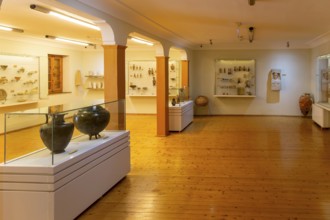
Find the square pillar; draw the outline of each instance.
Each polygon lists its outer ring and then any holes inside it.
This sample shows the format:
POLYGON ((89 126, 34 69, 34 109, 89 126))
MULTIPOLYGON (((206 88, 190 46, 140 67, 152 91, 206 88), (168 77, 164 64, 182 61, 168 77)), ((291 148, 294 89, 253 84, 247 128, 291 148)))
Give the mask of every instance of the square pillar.
POLYGON ((190 96, 189 91, 189 61, 187 60, 182 60, 181 63, 181 71, 182 69, 181 76, 181 87, 186 89, 185 92, 186 93, 185 96, 186 96, 185 99, 189 99, 190 96))
POLYGON ((126 46, 116 45, 103 45, 104 51, 104 102, 119 101, 116 103, 112 104, 107 107, 110 112, 110 122, 107 129, 124 130, 126 129, 125 106, 125 99, 126 95, 125 88, 126 83, 125 78, 125 52, 126 46))
POLYGON ((168 99, 169 93, 169 87, 168 89, 169 82, 168 63, 169 57, 156 57, 157 79, 156 83, 157 87, 157 136, 165 136, 169 135, 169 115, 168 110, 169 112, 169 103, 168 99))

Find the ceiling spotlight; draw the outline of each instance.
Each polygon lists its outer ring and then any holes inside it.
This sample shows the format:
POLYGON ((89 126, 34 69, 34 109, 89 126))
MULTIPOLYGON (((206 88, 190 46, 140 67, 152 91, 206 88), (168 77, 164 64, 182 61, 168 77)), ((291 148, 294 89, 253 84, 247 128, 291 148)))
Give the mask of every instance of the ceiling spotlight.
POLYGON ((255 0, 248 0, 249 5, 252 6, 255 4, 255 0))
POLYGON ((249 42, 252 43, 254 39, 254 27, 249 27, 249 42))

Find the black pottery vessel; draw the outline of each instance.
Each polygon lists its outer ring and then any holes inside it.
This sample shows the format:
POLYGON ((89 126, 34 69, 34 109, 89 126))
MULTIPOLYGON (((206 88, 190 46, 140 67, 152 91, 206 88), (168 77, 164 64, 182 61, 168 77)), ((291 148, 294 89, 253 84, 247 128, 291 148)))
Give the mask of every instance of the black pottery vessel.
POLYGON ((72 137, 74 129, 74 124, 71 122, 65 122, 64 119, 64 115, 66 114, 55 114, 52 121, 48 122, 48 115, 46 115, 46 124, 43 124, 40 128, 40 136, 43 142, 49 150, 56 154, 64 152, 72 137))
POLYGON ((91 139, 94 135, 96 139, 100 137, 99 133, 106 128, 110 120, 110 115, 109 111, 98 105, 97 105, 89 107, 85 108, 84 108, 80 110, 74 115, 73 120, 75 127, 81 132, 89 135, 89 139, 91 139))

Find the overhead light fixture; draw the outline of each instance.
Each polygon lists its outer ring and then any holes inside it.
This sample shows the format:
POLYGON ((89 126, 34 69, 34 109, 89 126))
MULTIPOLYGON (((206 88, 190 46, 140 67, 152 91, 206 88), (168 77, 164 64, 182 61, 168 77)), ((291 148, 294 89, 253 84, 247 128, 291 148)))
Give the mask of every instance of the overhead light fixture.
POLYGON ((58 37, 53 36, 49 35, 45 35, 46 38, 53 39, 57 41, 59 41, 69 43, 83 46, 88 47, 86 46, 91 46, 96 47, 96 45, 94 44, 87 43, 85 42, 77 41, 69 39, 58 37))
POLYGON ((252 6, 255 4, 255 0, 248 0, 249 5, 252 6))
POLYGON ((101 29, 97 26, 93 24, 77 19, 61 13, 45 8, 44 7, 33 4, 31 4, 30 7, 31 9, 48 14, 54 16, 63 20, 67 21, 83 26, 96 30, 100 30, 101 29))
POLYGON ((147 45, 152 46, 154 45, 154 43, 138 37, 129 37, 129 39, 131 39, 133 41, 138 43, 147 45))
POLYGON ((10 31, 22 33, 24 32, 24 30, 10 27, 0 25, 0 30, 6 31, 10 31))
POLYGON ((249 27, 249 34, 248 32, 249 38, 249 42, 252 43, 254 39, 254 29, 255 31, 254 27, 249 27))

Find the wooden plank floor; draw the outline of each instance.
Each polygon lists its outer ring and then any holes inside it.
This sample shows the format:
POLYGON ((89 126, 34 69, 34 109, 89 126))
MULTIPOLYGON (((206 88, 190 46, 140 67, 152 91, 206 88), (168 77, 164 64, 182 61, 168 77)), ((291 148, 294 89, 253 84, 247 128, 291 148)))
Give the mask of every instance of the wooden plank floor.
POLYGON ((297 117, 231 116, 195 117, 193 122, 183 133, 172 133, 167 137, 156 137, 156 116, 142 115, 138 116, 128 115, 127 120, 127 129, 131 131, 131 155, 132 169, 128 176, 124 179, 80 216, 79 220, 121 220, 133 219, 159 220, 186 219, 194 220, 213 219, 260 219, 264 220, 281 219, 289 220, 304 219, 316 219, 325 220, 330 218, 330 130, 322 130, 308 118, 297 117))

